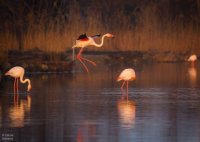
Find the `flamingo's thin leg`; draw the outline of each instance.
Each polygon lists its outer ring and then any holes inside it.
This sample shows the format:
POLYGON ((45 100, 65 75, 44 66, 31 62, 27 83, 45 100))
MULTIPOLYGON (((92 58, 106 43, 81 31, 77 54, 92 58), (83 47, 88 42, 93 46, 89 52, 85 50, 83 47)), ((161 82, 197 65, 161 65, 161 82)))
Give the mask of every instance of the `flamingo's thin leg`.
POLYGON ((125 82, 124 80, 121 86, 122 98, 123 99, 125 94, 124 91, 123 86, 124 88, 125 82))
POLYGON ((88 73, 89 71, 87 67, 81 59, 81 58, 78 57, 78 59, 84 67, 85 68, 88 73))
POLYGON ((16 90, 17 92, 16 87, 17 83, 16 85, 17 78, 15 78, 14 81, 14 92, 13 97, 14 101, 14 105, 16 105, 16 90))
POLYGON ((16 100, 15 93, 13 97, 14 99, 14 105, 16 105, 16 100))
POLYGON ((14 94, 13 98, 14 96, 14 105, 18 104, 16 102, 16 98, 17 94, 14 94))
POLYGON ((17 78, 17 90, 16 99, 16 103, 18 106, 19 93, 19 85, 18 81, 19 83, 19 78, 17 78))
POLYGON ((13 86, 14 90, 14 94, 15 94, 16 86, 16 79, 15 77, 13 86))
POLYGON ((81 59, 87 61, 93 65, 94 66, 96 66, 96 63, 88 59, 81 57, 80 56, 81 59))
POLYGON ((88 68, 87 67, 84 63, 81 58, 81 54, 83 50, 83 48, 81 48, 77 56, 77 58, 81 63, 83 65, 87 72, 89 72, 88 68))
POLYGON ((121 91, 123 91, 123 86, 124 88, 125 80, 121 86, 121 91))
POLYGON ((127 102, 128 100, 128 80, 127 82, 127 86, 126 90, 127 96, 127 102))
POLYGON ((16 94, 16 103, 18 106, 19 95, 20 94, 16 94))
POLYGON ((19 78, 17 78, 16 81, 17 84, 16 87, 17 85, 16 90, 17 95, 19 92, 18 93, 19 88, 18 90, 19 86, 18 85, 19 78))

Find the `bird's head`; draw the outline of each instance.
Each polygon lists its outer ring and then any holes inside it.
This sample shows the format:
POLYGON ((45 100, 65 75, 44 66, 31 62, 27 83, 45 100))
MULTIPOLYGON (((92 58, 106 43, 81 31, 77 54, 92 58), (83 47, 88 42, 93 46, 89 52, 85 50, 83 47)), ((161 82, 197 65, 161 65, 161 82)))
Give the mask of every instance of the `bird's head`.
POLYGON ((104 35, 107 37, 113 38, 115 36, 109 33, 108 33, 104 35))
POLYGON ((119 76, 116 81, 118 82, 122 80, 124 80, 119 76))
POLYGON ((9 75, 9 72, 7 72, 4 74, 5 76, 9 75))
POLYGON ((32 88, 30 84, 29 84, 27 88, 27 92, 29 92, 31 89, 32 88))

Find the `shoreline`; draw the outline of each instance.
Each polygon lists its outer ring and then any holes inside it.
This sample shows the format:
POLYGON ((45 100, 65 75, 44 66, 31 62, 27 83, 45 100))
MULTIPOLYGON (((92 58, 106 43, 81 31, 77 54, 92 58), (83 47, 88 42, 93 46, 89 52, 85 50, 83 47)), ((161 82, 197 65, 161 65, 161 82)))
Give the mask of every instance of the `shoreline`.
MULTIPOLYGON (((71 72, 73 67, 74 61, 72 61, 72 51, 68 51, 60 53, 47 53, 42 51, 38 49, 35 49, 31 50, 22 52, 16 51, 8 51, 6 57, 1 57, 0 66, 1 73, 2 72, 4 72, 10 68, 17 65, 21 66, 25 68, 27 72, 71 72)), ((144 52, 140 51, 89 51, 85 50, 82 55, 83 56, 90 58, 95 61, 97 62, 116 63, 144 63, 165 62, 185 62, 189 56, 191 54, 187 53, 179 53, 168 51, 163 52, 153 51, 144 52)), ((78 52, 78 50, 76 50, 76 55, 78 52)))

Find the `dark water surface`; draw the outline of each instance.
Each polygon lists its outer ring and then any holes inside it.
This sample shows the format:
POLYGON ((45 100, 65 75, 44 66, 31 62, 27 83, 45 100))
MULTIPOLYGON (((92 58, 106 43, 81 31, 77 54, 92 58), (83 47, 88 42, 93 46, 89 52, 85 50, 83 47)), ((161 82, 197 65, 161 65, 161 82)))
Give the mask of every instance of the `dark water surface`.
POLYGON ((94 69, 90 66, 91 72, 88 74, 83 71, 79 71, 82 67, 79 63, 73 73, 43 74, 34 73, 28 75, 32 82, 32 89, 29 95, 25 94, 26 86, 20 84, 20 92, 18 98, 14 98, 13 91, 13 78, 8 78, 3 84, 0 91, 0 141, 35 142, 200 142, 200 71, 198 62, 193 66, 187 63, 154 63, 156 64, 135 65, 131 66, 136 70, 136 80, 130 83, 128 101, 122 94, 120 87, 122 82, 116 82, 116 79, 121 70, 129 66, 122 65, 120 66, 104 65, 100 64, 94 69))

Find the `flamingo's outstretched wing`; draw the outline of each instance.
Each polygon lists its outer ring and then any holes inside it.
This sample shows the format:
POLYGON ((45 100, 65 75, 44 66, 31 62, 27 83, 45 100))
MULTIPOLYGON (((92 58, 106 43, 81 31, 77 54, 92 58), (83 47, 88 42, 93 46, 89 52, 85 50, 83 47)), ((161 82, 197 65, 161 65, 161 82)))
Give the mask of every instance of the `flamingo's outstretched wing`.
POLYGON ((97 35, 90 36, 93 38, 97 38, 101 36, 101 34, 97 34, 97 35))
POLYGON ((88 38, 86 34, 85 32, 85 34, 81 34, 78 38, 77 40, 81 40, 88 39, 88 38))

